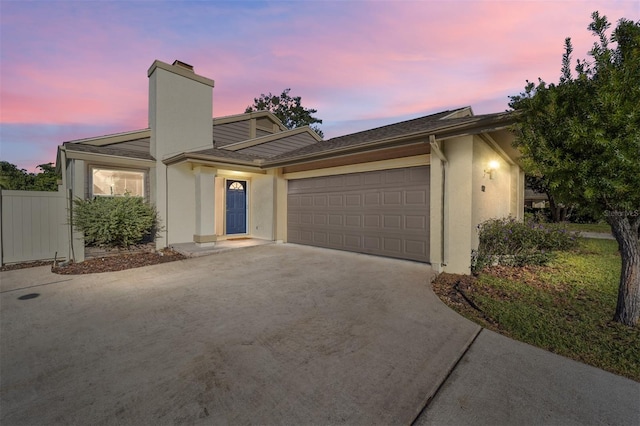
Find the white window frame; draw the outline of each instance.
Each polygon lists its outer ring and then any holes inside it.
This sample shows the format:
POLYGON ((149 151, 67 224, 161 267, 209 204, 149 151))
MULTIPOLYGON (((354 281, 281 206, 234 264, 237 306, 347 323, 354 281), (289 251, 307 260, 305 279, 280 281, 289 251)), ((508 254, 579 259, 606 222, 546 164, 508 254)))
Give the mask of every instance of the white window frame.
POLYGON ((94 177, 96 170, 101 170, 105 171, 116 172, 133 173, 140 174, 142 178, 141 193, 140 195, 136 194, 130 194, 133 196, 138 196, 146 199, 146 188, 147 172, 146 170, 125 168, 106 166, 96 165, 90 166, 90 174, 91 178, 89 192, 91 198, 100 197, 114 197, 123 196, 126 194, 98 194, 94 193, 94 177))

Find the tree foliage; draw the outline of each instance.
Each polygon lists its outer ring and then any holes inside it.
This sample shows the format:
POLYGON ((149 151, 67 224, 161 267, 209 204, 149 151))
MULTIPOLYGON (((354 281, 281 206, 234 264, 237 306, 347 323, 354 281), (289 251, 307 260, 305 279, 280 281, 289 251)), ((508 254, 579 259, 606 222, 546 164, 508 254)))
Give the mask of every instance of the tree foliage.
POLYGON ((259 98, 254 98, 254 104, 245 108, 245 113, 265 110, 274 113, 288 130, 308 125, 320 136, 323 137, 323 133, 318 126, 314 126, 314 124, 322 124, 322 120, 313 116, 317 111, 316 109, 304 108, 301 103, 301 96, 292 97, 289 93, 291 89, 287 87, 280 95, 266 94, 261 94, 259 98))
POLYGON ((589 53, 593 61, 578 60, 572 73, 572 46, 570 37, 566 39, 559 84, 548 84, 539 78, 537 83, 527 81, 524 92, 511 97, 510 105, 516 112, 516 144, 522 152, 525 169, 529 174, 543 178, 558 202, 577 205, 595 215, 605 215, 620 246, 622 257, 622 270, 618 304, 615 319, 628 325, 637 324, 640 313, 640 246, 639 242, 640 212, 640 23, 621 18, 613 32, 608 36, 610 25, 606 17, 594 12, 588 29, 598 38, 589 53))
POLYGON ((57 182, 61 177, 56 172, 55 168, 52 163, 42 164, 37 167, 42 171, 39 173, 29 173, 24 169, 20 169, 15 165, 5 161, 0 161, 0 188, 8 190, 22 190, 45 191, 57 191, 58 187, 57 182))

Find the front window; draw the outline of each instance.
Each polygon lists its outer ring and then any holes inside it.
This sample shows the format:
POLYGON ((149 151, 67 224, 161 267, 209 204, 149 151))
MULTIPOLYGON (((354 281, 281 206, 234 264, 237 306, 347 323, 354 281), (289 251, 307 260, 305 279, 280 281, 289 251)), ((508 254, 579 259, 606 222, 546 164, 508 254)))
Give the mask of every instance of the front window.
POLYGON ((121 196, 127 194, 134 196, 144 197, 144 177, 145 173, 140 171, 121 170, 101 168, 92 168, 92 196, 121 196))

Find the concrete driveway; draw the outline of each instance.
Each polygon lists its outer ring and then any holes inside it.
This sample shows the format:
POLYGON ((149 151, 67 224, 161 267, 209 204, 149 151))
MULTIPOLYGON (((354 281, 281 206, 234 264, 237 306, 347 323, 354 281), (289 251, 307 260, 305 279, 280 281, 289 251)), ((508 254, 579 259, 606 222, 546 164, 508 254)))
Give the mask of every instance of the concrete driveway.
POLYGON ((1 273, 0 424, 409 424, 415 419, 477 334, 480 328, 456 314, 439 301, 428 287, 432 273, 429 265, 294 245, 267 245, 121 272, 80 276, 52 275, 47 267, 1 273), (36 292, 40 296, 22 301, 18 297, 36 292))

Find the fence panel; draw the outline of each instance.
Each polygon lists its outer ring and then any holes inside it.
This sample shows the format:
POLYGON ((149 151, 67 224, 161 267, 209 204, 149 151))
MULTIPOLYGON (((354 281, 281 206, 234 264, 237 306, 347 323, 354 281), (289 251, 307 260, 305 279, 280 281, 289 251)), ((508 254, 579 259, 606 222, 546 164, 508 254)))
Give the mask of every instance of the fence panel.
POLYGON ((68 224, 65 195, 64 191, 51 192, 2 190, 0 207, 1 213, 1 260, 2 264, 29 261, 53 259, 57 252, 58 258, 66 258, 68 253, 68 224))

